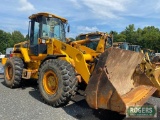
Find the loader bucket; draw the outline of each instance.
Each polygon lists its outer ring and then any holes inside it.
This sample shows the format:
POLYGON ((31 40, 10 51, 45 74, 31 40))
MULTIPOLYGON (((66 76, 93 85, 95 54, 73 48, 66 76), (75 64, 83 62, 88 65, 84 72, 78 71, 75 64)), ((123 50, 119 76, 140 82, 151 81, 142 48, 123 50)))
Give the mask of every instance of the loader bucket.
POLYGON ((140 64, 144 56, 142 53, 133 52, 133 51, 124 50, 117 48, 108 48, 105 52, 101 54, 98 62, 92 74, 86 89, 85 92, 86 96, 86 100, 90 107, 96 109, 100 108, 103 109, 108 109, 114 111, 116 111, 122 114, 126 114, 125 113, 127 106, 143 105, 147 100, 156 90, 156 89, 150 81, 148 77, 143 74, 134 74, 138 64, 140 64), (139 80, 143 77, 143 81, 139 80))

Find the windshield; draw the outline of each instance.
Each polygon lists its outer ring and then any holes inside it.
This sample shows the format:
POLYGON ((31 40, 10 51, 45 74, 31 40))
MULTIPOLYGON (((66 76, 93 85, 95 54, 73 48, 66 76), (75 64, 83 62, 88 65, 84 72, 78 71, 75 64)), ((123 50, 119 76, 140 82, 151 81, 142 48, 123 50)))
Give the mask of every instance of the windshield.
MULTIPOLYGON (((95 39, 100 39, 101 35, 88 35, 88 37, 90 40, 95 39)), ((79 39, 81 40, 86 39, 86 35, 83 35, 79 36, 79 39)))
POLYGON ((136 45, 130 45, 129 48, 129 50, 137 52, 140 52, 141 49, 140 46, 136 45))
POLYGON ((6 50, 6 54, 11 54, 13 50, 13 48, 7 48, 6 50))
POLYGON ((59 19, 57 18, 43 18, 42 24, 43 22, 42 27, 42 37, 46 37, 60 39, 58 40, 65 41, 65 31, 63 22, 59 19))
MULTIPOLYGON (((89 37, 90 42, 85 44, 85 46, 90 48, 94 50, 96 50, 97 47, 100 39, 101 35, 88 35, 88 39, 89 37)), ((81 40, 86 39, 86 35, 80 35, 79 38, 81 40)))
POLYGON ((129 48, 129 44, 127 43, 122 43, 120 46, 121 49, 128 50, 129 48))

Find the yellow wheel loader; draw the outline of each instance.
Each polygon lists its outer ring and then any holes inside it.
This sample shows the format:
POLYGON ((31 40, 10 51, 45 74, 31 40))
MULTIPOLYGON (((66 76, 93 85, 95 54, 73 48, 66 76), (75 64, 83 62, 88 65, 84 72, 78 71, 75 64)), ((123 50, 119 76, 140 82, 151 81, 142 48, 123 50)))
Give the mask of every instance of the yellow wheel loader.
POLYGON ((67 20, 63 18, 50 13, 38 13, 30 16, 29 29, 29 40, 24 42, 19 43, 14 45, 13 56, 12 58, 2 58, 2 64, 4 64, 4 80, 6 85, 11 88, 20 86, 22 79, 25 80, 33 78, 38 80, 38 85, 40 93, 44 101, 49 104, 56 107, 62 106, 68 103, 71 97, 75 95, 77 89, 77 85, 81 82, 84 82, 87 86, 85 92, 86 100, 90 107, 97 109, 99 108, 112 110, 124 114, 127 106, 143 105, 146 101, 157 89, 157 87, 159 91, 159 84, 152 73, 155 73, 146 67, 148 64, 143 61, 144 57, 144 54, 115 48, 111 47, 106 49, 107 44, 112 42, 112 36, 106 34, 102 34, 96 47, 96 49, 92 49, 82 44, 93 41, 87 37, 83 40, 68 42, 65 35, 65 27, 67 24, 67 20), (151 78, 147 77, 148 74, 151 78), (141 81, 142 76, 144 79, 141 81))

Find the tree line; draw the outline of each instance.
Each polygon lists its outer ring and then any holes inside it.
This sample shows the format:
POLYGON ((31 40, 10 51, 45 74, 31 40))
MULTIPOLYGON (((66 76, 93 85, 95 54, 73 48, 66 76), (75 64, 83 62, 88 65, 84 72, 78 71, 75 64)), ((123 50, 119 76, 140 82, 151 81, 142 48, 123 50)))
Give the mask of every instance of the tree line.
MULTIPOLYGON (((160 29, 153 26, 149 26, 142 28, 137 28, 136 30, 134 24, 130 24, 132 25, 128 25, 122 32, 118 33, 117 31, 113 31, 114 41, 115 42, 127 42, 131 43, 135 45, 139 45, 143 48, 146 48, 154 50, 157 52, 160 51, 160 29)), ((11 33, 0 30, 0 52, 5 53, 6 48, 15 46, 14 45, 14 44, 27 40, 27 34, 25 37, 20 31, 16 31, 16 30, 11 33)), ((73 40, 77 38, 69 38, 73 40)))
POLYGON ((16 30, 11 33, 3 31, 4 30, 0 30, 0 52, 4 54, 5 54, 6 48, 13 47, 14 45, 15 44, 26 40, 26 36, 25 38, 24 36, 20 31, 16 31, 16 30))
POLYGON ((153 26, 149 26, 142 28, 144 29, 138 28, 136 30, 134 24, 132 24, 128 26, 123 31, 119 33, 115 31, 113 31, 114 39, 114 41, 119 42, 128 42, 136 45, 140 45, 143 48, 152 49, 150 50, 155 50, 155 52, 160 52, 160 29, 153 26))

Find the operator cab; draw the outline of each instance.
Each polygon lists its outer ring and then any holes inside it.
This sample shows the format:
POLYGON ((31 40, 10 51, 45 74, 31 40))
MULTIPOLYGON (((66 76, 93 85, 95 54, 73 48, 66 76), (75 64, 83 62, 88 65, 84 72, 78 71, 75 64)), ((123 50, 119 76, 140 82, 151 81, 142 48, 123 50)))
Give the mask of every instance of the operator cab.
POLYGON ((140 52, 141 50, 141 46, 139 45, 130 45, 129 48, 129 50, 137 52, 140 52))
POLYGON ((54 15, 55 14, 45 13, 38 13, 30 16, 29 19, 31 19, 30 23, 30 54, 33 55, 46 54, 47 52, 47 45, 45 44, 45 40, 52 38, 58 39, 59 40, 65 42, 65 37, 66 39, 65 32, 65 25, 67 22, 67 20, 58 16, 54 15))
POLYGON ((125 50, 129 50, 129 43, 125 42, 123 43, 121 43, 119 47, 120 48, 125 50))
POLYGON ((79 36, 79 40, 81 40, 86 39, 86 35, 87 35, 88 39, 89 37, 90 42, 85 44, 85 46, 90 48, 94 50, 96 50, 96 49, 98 45, 98 43, 101 37, 101 34, 99 33, 87 33, 89 34, 80 34, 79 36))
MULTIPOLYGON (((83 44, 87 47, 92 49, 96 51, 97 47, 102 36, 102 35, 106 34, 104 32, 100 32, 96 31, 98 32, 93 32, 85 34, 81 34, 78 36, 78 40, 83 40, 88 38, 89 39, 89 43, 88 41, 86 44, 83 44)), ((112 38, 108 36, 107 41, 105 43, 105 48, 107 48, 112 46, 112 38)))

